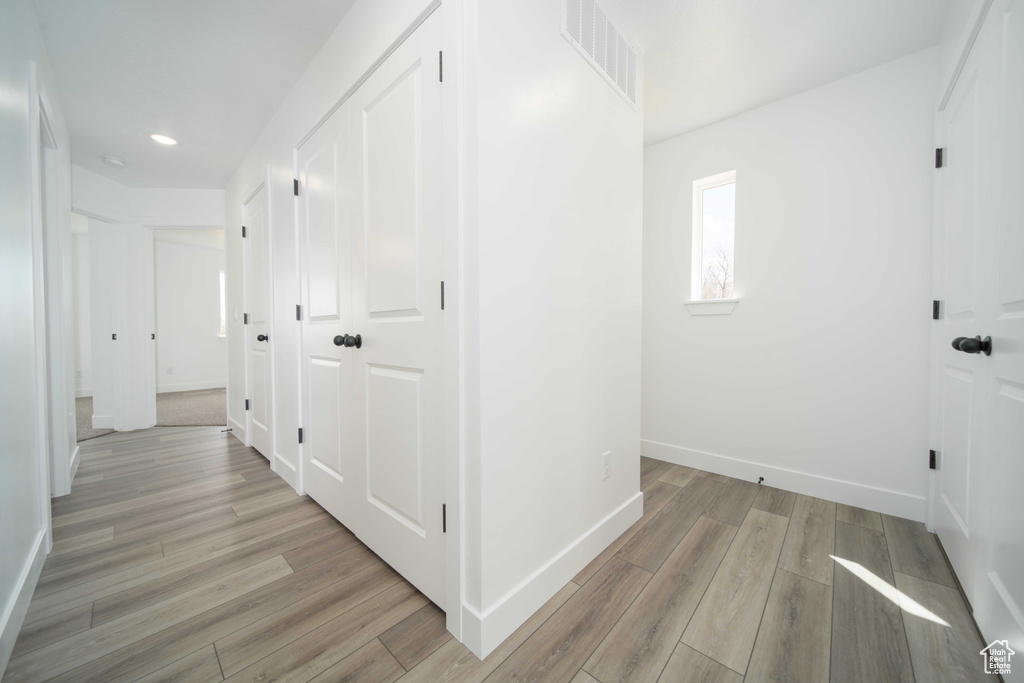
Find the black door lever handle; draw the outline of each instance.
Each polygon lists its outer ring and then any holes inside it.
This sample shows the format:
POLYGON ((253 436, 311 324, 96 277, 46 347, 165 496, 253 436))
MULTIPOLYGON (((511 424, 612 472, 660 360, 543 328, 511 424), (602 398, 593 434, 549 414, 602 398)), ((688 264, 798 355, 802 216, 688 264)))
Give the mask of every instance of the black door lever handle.
POLYGON ((979 336, 971 337, 959 337, 953 340, 952 345, 954 349, 971 354, 976 354, 983 353, 987 356, 991 356, 992 346, 991 337, 987 336, 983 339, 979 336))
POLYGON ((257 341, 264 342, 270 341, 269 340, 269 335, 264 334, 261 334, 257 335, 257 341))

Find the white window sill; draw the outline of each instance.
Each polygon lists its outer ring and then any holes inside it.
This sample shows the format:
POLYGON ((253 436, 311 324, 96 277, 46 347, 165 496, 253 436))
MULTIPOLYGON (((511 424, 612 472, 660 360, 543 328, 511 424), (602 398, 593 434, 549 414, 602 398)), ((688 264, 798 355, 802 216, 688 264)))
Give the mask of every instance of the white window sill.
POLYGON ((702 315, 730 315, 741 299, 717 299, 713 300, 697 300, 684 302, 690 314, 695 316, 702 315))

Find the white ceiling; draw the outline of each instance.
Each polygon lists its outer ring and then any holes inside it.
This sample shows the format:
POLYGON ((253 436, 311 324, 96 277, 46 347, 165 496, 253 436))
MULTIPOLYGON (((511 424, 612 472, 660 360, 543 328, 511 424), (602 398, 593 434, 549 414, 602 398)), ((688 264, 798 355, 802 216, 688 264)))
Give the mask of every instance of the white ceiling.
POLYGON ((938 44, 945 15, 953 0, 624 0, 614 8, 623 12, 624 29, 634 31, 645 53, 645 144, 660 141, 938 44))
POLYGON ((292 86, 352 4, 352 0, 34 0, 34 5, 71 134, 73 162, 126 185, 136 187, 223 188, 292 86), (150 133, 162 133, 177 139, 178 145, 168 148, 149 139, 150 133), (125 169, 114 169, 102 163, 103 154, 119 156, 128 164, 125 169))
MULTIPOLYGON (((33 0, 71 132, 74 163, 133 187, 222 188, 287 93, 354 0, 33 0), (116 170, 101 163, 104 153, 123 157, 128 167, 116 170), (149 139, 155 131, 177 138, 179 145, 167 148, 149 139)), ((608 0, 607 7, 645 51, 645 144, 657 142, 937 44, 948 5, 959 0, 608 0)))

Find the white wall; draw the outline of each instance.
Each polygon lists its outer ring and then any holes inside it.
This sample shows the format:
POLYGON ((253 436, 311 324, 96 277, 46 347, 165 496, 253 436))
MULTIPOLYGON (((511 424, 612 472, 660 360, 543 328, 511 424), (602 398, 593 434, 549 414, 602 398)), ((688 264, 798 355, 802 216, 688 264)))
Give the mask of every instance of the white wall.
POLYGON ((49 523, 49 501, 46 462, 39 427, 42 418, 36 384, 37 364, 46 362, 37 352, 33 290, 33 150, 38 131, 30 113, 35 111, 30 99, 30 71, 34 62, 38 86, 57 138, 60 193, 58 200, 60 226, 68 231, 69 144, 57 94, 31 5, 25 0, 0 1, 0 143, 0 293, 0 373, 3 377, 0 395, 0 451, 3 469, 0 479, 0 677, 7 664, 47 550, 45 531, 49 523))
POLYGON ((157 228, 216 229, 224 227, 224 194, 222 190, 190 189, 131 188, 77 166, 72 166, 73 185, 72 208, 89 217, 91 321, 94 427, 130 430, 150 427, 156 423, 156 342, 150 338, 156 330, 155 312, 153 230, 157 228))
POLYGON ((225 268, 225 250, 162 241, 159 234, 154 244, 155 260, 157 379, 157 392, 185 391, 226 386, 227 373, 226 338, 219 337, 220 319, 220 274, 225 268))
POLYGON ((639 495, 642 148, 643 112, 630 108, 559 34, 561 3, 547 0, 478 4, 477 73, 472 87, 477 93, 480 412, 479 472, 481 567, 478 591, 467 589, 467 597, 485 618, 483 652, 499 642, 526 615, 556 591, 640 515, 643 498, 639 495), (602 453, 611 451, 611 477, 603 480, 602 453))
MULTIPOLYGON (((90 297, 89 238, 87 232, 72 235, 72 262, 73 312, 75 339, 75 388, 76 396, 92 396, 92 354, 90 297)), ((77 214, 72 214, 79 217, 88 224, 88 219, 77 214)))
POLYGON ((767 484, 920 520, 924 520, 927 464, 930 234, 933 159, 932 116, 938 77, 937 48, 904 58, 647 148, 644 163, 643 454, 752 480, 763 475, 767 484), (736 169, 736 289, 741 301, 730 316, 691 316, 683 302, 689 297, 692 181, 736 169))

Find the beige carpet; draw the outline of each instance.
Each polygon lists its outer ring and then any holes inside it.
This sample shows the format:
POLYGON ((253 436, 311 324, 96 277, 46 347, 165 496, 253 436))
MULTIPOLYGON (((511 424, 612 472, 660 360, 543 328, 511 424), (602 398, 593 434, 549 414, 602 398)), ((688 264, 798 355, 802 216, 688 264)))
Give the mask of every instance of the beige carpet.
POLYGON ((227 423, 226 400, 226 388, 204 390, 164 393, 157 394, 157 426, 223 426, 227 423))
MULTIPOLYGON (((219 426, 226 425, 226 388, 156 394, 157 426, 219 426)), ((82 441, 113 432, 113 429, 92 429, 91 424, 93 409, 93 401, 91 397, 76 398, 77 441, 82 441)))

